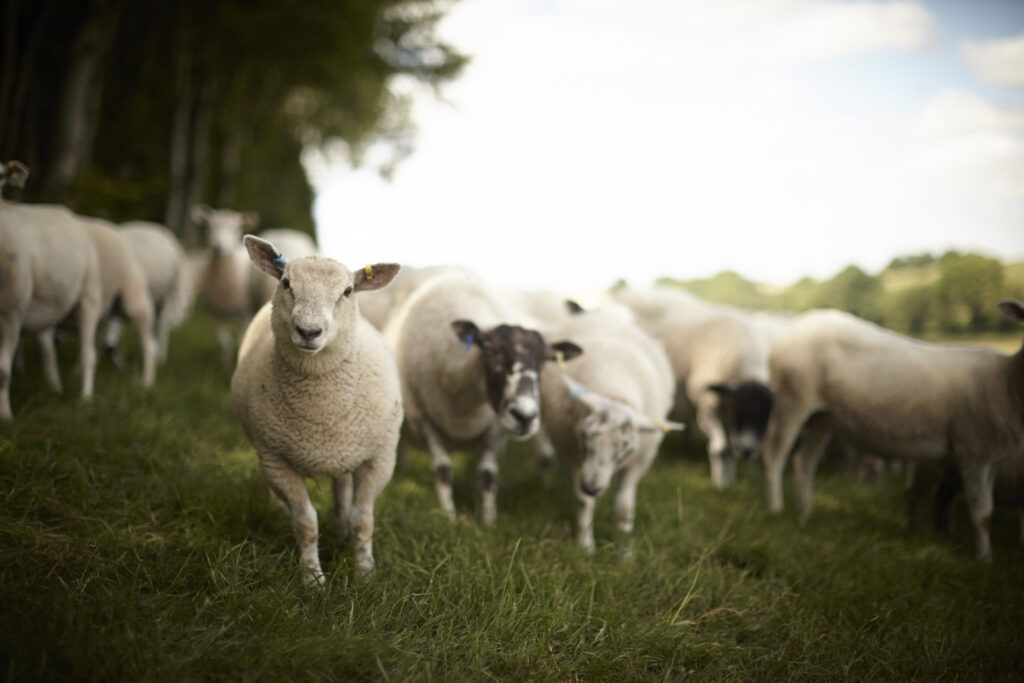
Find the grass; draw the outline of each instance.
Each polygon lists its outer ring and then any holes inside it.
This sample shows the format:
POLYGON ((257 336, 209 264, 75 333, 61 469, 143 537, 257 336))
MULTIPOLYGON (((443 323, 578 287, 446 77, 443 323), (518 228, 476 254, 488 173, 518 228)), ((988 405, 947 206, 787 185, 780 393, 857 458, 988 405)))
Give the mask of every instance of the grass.
MULTIPOLYGON (((320 544, 328 583, 321 592, 304 588, 287 516, 266 489, 230 407, 227 371, 221 369, 209 322, 199 317, 174 333, 170 360, 151 392, 103 363, 92 403, 55 395, 44 387, 31 344, 26 350, 26 371, 13 379, 14 423, 0 429, 0 655, 7 680, 682 680, 842 679, 847 680, 1020 680, 1024 667, 1020 616, 1024 608, 1023 555, 1013 517, 1000 513, 994 521, 995 563, 976 565, 963 506, 950 541, 904 524, 901 482, 859 483, 835 467, 819 475, 814 518, 800 529, 791 510, 777 517, 766 514, 761 473, 747 467, 737 488, 721 493, 711 487, 705 463, 674 436, 640 487, 633 560, 622 560, 617 549, 610 498, 601 499, 596 520, 597 552, 589 557, 573 545, 570 503, 559 481, 547 485, 520 448, 503 460, 498 525, 486 529, 477 522, 472 459, 456 455, 456 505, 465 513, 454 526, 444 518, 435 499, 424 454, 415 451, 378 501, 375 549, 379 572, 370 582, 354 583, 351 550, 332 535, 326 482, 312 486, 324 533, 320 544)), ((69 378, 71 349, 61 349, 69 378)))

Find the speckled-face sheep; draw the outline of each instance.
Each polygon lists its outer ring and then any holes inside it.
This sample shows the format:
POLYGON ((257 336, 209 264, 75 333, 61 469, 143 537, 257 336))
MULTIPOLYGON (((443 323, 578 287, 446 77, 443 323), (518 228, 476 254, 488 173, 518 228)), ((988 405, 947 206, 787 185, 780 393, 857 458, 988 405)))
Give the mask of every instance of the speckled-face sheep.
POLYGON ((137 335, 142 356, 142 384, 148 388, 155 381, 158 346, 154 330, 154 308, 145 277, 125 237, 114 224, 102 219, 76 215, 76 219, 95 247, 99 265, 101 289, 101 321, 113 315, 123 315, 131 321, 137 335))
POLYGON ((224 367, 232 366, 235 347, 233 328, 244 329, 254 311, 251 300, 250 281, 252 268, 245 248, 242 244, 242 234, 253 229, 259 223, 259 215, 254 212, 240 212, 223 209, 214 209, 197 203, 190 211, 191 221, 200 226, 205 226, 208 232, 209 251, 199 289, 199 299, 204 307, 214 319, 224 367))
POLYGON ((4 187, 8 185, 12 187, 22 188, 27 180, 29 174, 29 170, 25 165, 20 162, 14 160, 4 163, 0 163, 0 195, 4 187))
MULTIPOLYGON (((794 480, 797 505, 805 521, 812 510, 814 472, 832 433, 878 455, 914 460, 951 460, 958 466, 975 530, 977 557, 984 562, 991 559, 989 528, 992 503, 993 465, 1003 459, 1024 457, 1024 350, 1010 356, 991 349, 942 346, 910 339, 840 311, 811 311, 796 318, 773 349, 770 360, 776 395, 764 453, 769 508, 777 512, 783 508, 782 471, 799 435, 801 443, 794 455, 794 480)), ((1006 318, 1024 322, 1024 305, 1015 300, 1001 300, 998 307, 1006 318)))
POLYGON ((309 583, 324 583, 319 557, 317 518, 303 478, 324 475, 332 477, 337 531, 354 539, 356 574, 362 578, 374 569, 372 539, 374 524, 374 501, 392 476, 403 415, 398 375, 393 357, 381 334, 358 314, 356 294, 386 286, 399 270, 398 264, 376 264, 353 272, 337 261, 318 255, 287 261, 272 244, 250 234, 243 239, 254 265, 280 282, 272 300, 257 313, 245 333, 231 384, 232 403, 245 433, 257 452, 261 469, 271 489, 287 505, 309 583))
POLYGON ((82 398, 92 397, 96 363, 95 336, 102 305, 101 275, 95 246, 82 229, 71 212, 60 206, 28 205, 0 202, 0 419, 10 420, 12 416, 9 394, 13 356, 22 330, 37 333, 47 382, 55 391, 62 391, 54 342, 55 327, 76 308, 80 342, 79 361, 82 372, 82 398))
POLYGON ((768 363, 768 355, 775 332, 771 325, 759 323, 752 314, 729 307, 712 305, 680 290, 656 288, 645 291, 623 290, 615 293, 615 300, 629 308, 642 328, 664 345, 671 362, 677 387, 675 415, 687 418, 693 413, 708 441, 707 446, 712 481, 719 489, 735 484, 738 460, 755 458, 759 455, 772 403, 768 363))
MULTIPOLYGON (((184 250, 174 234, 163 225, 144 221, 130 221, 121 225, 120 230, 144 277, 154 310, 158 362, 162 363, 166 360, 171 329, 182 322, 188 316, 193 295, 193 282, 184 250)), ((120 332, 120 318, 114 317, 108 325, 106 343, 109 352, 116 347, 120 332)))
POLYGON ((568 360, 582 352, 575 344, 565 341, 549 344, 539 332, 524 325, 521 315, 495 294, 483 280, 464 269, 439 275, 420 285, 390 319, 385 333, 394 350, 400 373, 409 434, 429 450, 436 489, 442 509, 455 520, 455 509, 452 497, 451 461, 446 444, 485 441, 477 472, 482 495, 482 520, 492 525, 496 517, 497 459, 504 449, 507 435, 524 440, 536 434, 540 421, 540 367, 545 361, 554 360, 558 351, 568 360))
POLYGON ((663 349, 632 323, 597 313, 582 313, 550 331, 570 338, 587 351, 583 355, 564 364, 564 369, 547 366, 542 375, 542 429, 553 445, 571 479, 572 488, 577 500, 577 540, 588 552, 594 549, 593 520, 596 500, 610 484, 614 475, 619 474, 615 502, 616 517, 623 544, 633 529, 638 482, 654 461, 665 431, 683 427, 667 420, 674 398, 674 386, 668 359, 663 349))

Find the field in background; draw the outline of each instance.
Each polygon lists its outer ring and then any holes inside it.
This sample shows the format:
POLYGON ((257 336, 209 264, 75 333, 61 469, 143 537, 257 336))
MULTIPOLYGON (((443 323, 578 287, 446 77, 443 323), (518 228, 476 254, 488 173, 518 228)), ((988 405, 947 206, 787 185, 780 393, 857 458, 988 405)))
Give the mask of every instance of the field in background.
POLYGON ((994 564, 976 565, 965 510, 958 503, 952 540, 905 525, 900 477, 863 482, 835 462, 822 465, 813 519, 801 530, 791 509, 776 518, 766 514, 761 473, 746 466, 734 491, 714 491, 695 444, 674 435, 640 487, 633 560, 621 560, 614 538, 611 499, 601 498, 596 523, 597 553, 589 557, 572 545, 571 503, 560 480, 547 484, 520 447, 502 462, 498 525, 490 530, 477 523, 472 481, 475 461, 456 454, 456 503, 465 515, 453 526, 439 512, 424 455, 417 450, 378 500, 375 546, 379 574, 367 584, 354 584, 350 548, 332 536, 326 484, 314 487, 324 533, 321 544, 328 584, 322 592, 304 588, 287 515, 271 498, 231 410, 227 386, 209 322, 198 317, 173 335, 171 357, 150 393, 103 362, 93 403, 76 401, 70 347, 61 350, 69 396, 55 397, 44 387, 34 348, 28 345, 25 372, 13 378, 14 425, 0 427, 0 659, 8 680, 57 679, 170 680, 197 679, 568 680, 791 679, 858 680, 1019 679, 1024 666, 1020 621, 1024 608, 1024 557, 1014 516, 1000 511, 994 521, 994 564))

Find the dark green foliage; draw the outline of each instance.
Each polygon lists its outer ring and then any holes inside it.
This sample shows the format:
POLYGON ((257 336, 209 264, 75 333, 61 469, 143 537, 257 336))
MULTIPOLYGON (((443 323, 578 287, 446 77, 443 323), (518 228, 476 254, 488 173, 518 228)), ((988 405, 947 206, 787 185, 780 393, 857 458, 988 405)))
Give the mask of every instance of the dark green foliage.
MULTIPOLYGON (((304 588, 287 515, 268 493, 229 404, 228 381, 209 321, 199 317, 173 333, 170 358, 151 392, 102 362, 92 403, 52 395, 44 386, 35 347, 27 343, 25 373, 14 377, 14 423, 0 427, 0 661, 9 680, 667 680, 1008 680, 1024 671, 1019 624, 1024 594, 1016 519, 998 512, 994 526, 995 563, 984 567, 972 560, 970 528, 962 504, 957 507, 952 541, 904 528, 901 482, 896 475, 879 484, 857 483, 826 461, 818 479, 816 516, 801 530, 792 512, 767 516, 760 473, 753 467, 741 469, 739 486, 725 493, 713 490, 703 458, 679 452, 686 440, 674 435, 639 490, 633 561, 619 558, 610 496, 599 501, 596 523, 597 552, 589 557, 573 545, 570 502, 560 482, 545 483, 519 444, 502 462, 498 524, 488 529, 477 523, 474 460, 454 454, 455 501, 464 515, 451 526, 438 507, 425 454, 415 450, 378 500, 375 544, 379 573, 367 584, 354 583, 350 547, 333 536, 326 481, 312 486, 322 525, 321 551, 329 583, 321 593, 304 588)), ((71 394, 72 339, 59 350, 71 394)))

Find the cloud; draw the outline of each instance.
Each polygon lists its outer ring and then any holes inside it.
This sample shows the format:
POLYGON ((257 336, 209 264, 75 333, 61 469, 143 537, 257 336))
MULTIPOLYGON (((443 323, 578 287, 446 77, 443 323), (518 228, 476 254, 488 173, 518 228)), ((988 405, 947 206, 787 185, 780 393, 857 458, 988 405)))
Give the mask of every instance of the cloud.
POLYGON ((987 41, 966 41, 961 45, 960 52, 961 56, 971 70, 982 79, 992 84, 1015 87, 1024 86, 1024 34, 1009 38, 987 41))

